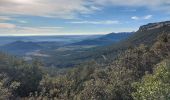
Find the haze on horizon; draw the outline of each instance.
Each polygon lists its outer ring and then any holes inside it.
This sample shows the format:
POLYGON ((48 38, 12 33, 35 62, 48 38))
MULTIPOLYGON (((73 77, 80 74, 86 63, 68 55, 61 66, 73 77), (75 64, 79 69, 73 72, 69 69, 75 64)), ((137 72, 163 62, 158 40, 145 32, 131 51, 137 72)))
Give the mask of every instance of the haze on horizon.
POLYGON ((42 35, 83 35, 102 34, 106 34, 112 32, 125 32, 136 31, 138 28, 140 26, 147 23, 163 21, 169 20, 170 16, 170 1, 166 0, 0 0, 0 36, 11 36, 42 35))

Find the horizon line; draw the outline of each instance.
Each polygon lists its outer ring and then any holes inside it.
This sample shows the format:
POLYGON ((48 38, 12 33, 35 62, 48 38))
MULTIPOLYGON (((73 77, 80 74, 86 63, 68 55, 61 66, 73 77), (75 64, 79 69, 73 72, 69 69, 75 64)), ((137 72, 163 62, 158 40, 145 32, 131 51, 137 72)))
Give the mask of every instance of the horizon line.
POLYGON ((8 37, 13 37, 18 36, 16 37, 21 36, 21 37, 24 36, 87 36, 100 35, 105 35, 113 33, 117 34, 122 33, 131 33, 136 31, 131 31, 129 32, 111 32, 105 33, 91 34, 43 34, 45 35, 39 34, 12 34, 4 35, 0 35, 0 37, 5 37, 10 36, 8 37))

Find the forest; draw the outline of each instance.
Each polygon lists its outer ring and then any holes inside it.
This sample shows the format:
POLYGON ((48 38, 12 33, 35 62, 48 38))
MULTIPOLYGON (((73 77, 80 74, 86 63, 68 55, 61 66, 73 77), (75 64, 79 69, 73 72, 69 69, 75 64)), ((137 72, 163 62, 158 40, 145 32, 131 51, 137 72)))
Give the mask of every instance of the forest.
POLYGON ((101 51, 100 52, 99 48, 94 50, 99 50, 98 54, 94 57, 98 57, 105 53, 107 59, 89 59, 85 62, 70 68, 61 69, 57 68, 51 68, 43 64, 43 62, 38 59, 34 59, 34 61, 30 62, 25 61, 21 58, 10 55, 7 53, 0 52, 0 100, 169 100, 170 98, 170 35, 169 26, 164 26, 158 29, 146 30, 140 30, 128 39, 118 43, 126 46, 121 47, 114 44, 106 47, 102 47, 106 49, 101 51), (133 44, 127 45, 123 43, 132 43, 128 40, 133 40, 133 44), (143 38, 148 37, 150 38, 143 38))

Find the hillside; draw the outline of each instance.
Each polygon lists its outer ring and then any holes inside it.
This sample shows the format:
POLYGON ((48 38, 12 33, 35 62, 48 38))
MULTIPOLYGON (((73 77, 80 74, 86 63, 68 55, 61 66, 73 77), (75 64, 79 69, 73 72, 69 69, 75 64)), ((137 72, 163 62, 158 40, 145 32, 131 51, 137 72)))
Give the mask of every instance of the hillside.
POLYGON ((55 51, 49 53, 53 56, 51 58, 45 59, 45 60, 49 66, 50 65, 52 64, 56 66, 63 67, 73 66, 80 63, 88 61, 93 60, 100 62, 106 62, 113 60, 117 55, 118 54, 123 51, 130 47, 134 47, 138 45, 143 44, 148 45, 148 46, 153 44, 156 40, 159 35, 163 33, 167 33, 168 35, 170 32, 170 28, 168 20, 167 22, 163 22, 153 23, 151 23, 158 26, 154 27, 156 26, 151 27, 150 24, 141 26, 138 31, 133 34, 128 38, 124 40, 120 41, 116 43, 114 43, 108 46, 105 46, 93 48, 87 49, 80 52, 64 52, 64 55, 69 54, 69 55, 61 57, 58 57, 58 55, 55 51), (143 30, 143 27, 145 27, 145 30, 143 30), (104 60, 107 59, 106 61, 104 60))
POLYGON ((163 26, 159 27, 156 27, 155 29, 155 25, 152 29, 151 27, 150 24, 141 26, 137 32, 136 32, 128 38, 117 43, 113 43, 113 44, 108 46, 92 49, 94 50, 90 50, 89 55, 87 50, 87 54, 84 56, 89 57, 87 56, 92 57, 90 56, 97 58, 95 57, 100 58, 102 58, 101 54, 102 55, 108 56, 108 58, 114 58, 119 51, 120 53, 120 50, 125 50, 130 47, 134 47, 140 44, 151 45, 155 42, 158 36, 163 33, 170 34, 170 28, 169 24, 166 23, 168 22, 161 22, 157 23, 153 23, 151 24, 156 24, 156 25, 160 26, 160 24, 163 26), (151 28, 151 29, 147 30, 143 30, 142 26, 143 27, 147 28, 151 28))

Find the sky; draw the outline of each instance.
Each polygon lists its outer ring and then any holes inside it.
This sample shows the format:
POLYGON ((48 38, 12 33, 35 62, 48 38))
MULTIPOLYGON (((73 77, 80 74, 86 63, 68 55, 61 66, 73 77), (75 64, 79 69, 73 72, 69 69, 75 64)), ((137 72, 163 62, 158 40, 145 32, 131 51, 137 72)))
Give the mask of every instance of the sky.
POLYGON ((128 32, 137 31, 140 26, 149 23, 155 22, 166 21, 170 20, 170 0, 0 0, 0 36, 15 36, 38 35, 86 35, 103 34, 107 34, 113 32, 128 32))

